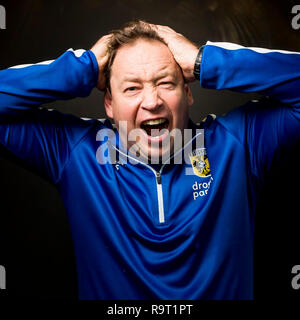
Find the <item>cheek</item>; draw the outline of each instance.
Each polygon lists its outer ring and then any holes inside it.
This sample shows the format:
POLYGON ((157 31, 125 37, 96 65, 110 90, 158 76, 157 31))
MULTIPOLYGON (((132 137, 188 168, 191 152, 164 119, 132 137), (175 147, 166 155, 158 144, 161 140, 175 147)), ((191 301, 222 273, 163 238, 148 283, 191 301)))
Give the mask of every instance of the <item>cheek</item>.
POLYGON ((165 94, 164 96, 164 100, 167 104, 171 113, 172 113, 173 117, 182 117, 182 113, 184 113, 187 108, 187 104, 183 95, 182 92, 170 92, 169 94, 165 94))
POLYGON ((131 125, 131 126, 135 123, 137 111, 137 104, 133 101, 129 101, 126 99, 117 99, 119 100, 115 102, 113 110, 114 110, 114 120, 118 122, 121 121, 126 121, 128 122, 128 126, 131 125))

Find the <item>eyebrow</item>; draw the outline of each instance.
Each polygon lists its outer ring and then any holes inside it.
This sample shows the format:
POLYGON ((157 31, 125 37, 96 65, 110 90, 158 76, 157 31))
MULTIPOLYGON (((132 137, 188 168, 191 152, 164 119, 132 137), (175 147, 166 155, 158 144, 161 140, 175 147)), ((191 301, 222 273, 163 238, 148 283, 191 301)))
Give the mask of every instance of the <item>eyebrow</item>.
MULTIPOLYGON (((169 77, 176 78, 175 74, 170 74, 165 72, 161 72, 163 73, 157 75, 157 76, 152 80, 157 81, 163 78, 169 77)), ((122 81, 122 83, 127 82, 139 82, 142 81, 138 78, 134 76, 130 77, 131 76, 126 76, 122 81)))
POLYGON ((121 81, 124 82, 138 82, 141 80, 139 78, 132 76, 134 77, 126 77, 121 81))

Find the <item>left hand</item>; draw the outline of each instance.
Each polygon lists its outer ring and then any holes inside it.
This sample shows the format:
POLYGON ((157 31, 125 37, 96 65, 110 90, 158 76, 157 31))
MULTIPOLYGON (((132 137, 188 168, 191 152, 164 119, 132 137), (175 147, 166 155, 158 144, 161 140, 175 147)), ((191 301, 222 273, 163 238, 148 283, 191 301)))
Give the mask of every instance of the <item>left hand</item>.
POLYGON ((194 73, 194 66, 198 52, 197 46, 190 41, 181 34, 176 32, 168 26, 164 26, 151 24, 151 26, 166 43, 167 44, 175 59, 181 68, 184 76, 187 82, 191 82, 195 80, 194 73))

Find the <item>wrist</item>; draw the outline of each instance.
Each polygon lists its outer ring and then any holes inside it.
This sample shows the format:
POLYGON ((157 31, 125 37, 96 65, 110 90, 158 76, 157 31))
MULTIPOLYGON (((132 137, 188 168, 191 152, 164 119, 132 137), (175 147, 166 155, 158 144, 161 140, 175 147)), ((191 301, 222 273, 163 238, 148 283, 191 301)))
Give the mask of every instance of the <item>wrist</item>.
POLYGON ((201 64, 202 58, 202 54, 204 46, 201 46, 199 49, 198 53, 195 60, 193 73, 195 77, 195 79, 200 80, 201 64))
POLYGON ((198 48, 195 46, 193 46, 192 50, 188 51, 187 55, 185 58, 185 63, 181 63, 180 65, 182 69, 184 76, 184 77, 187 82, 191 82, 195 81, 194 70, 194 65, 198 52, 198 48))

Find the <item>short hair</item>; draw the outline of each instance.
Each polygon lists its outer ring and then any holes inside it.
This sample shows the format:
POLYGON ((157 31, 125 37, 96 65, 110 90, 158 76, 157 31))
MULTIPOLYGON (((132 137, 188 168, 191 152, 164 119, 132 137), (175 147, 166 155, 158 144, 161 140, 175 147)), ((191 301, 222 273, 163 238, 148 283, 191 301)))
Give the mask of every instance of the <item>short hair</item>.
POLYGON ((104 68, 104 74, 106 82, 106 87, 110 92, 110 83, 111 69, 117 52, 121 47, 125 45, 134 43, 137 39, 141 39, 156 40, 166 44, 165 42, 158 34, 153 28, 151 28, 150 24, 144 21, 140 20, 134 20, 127 23, 119 29, 111 31, 112 37, 108 44, 108 61, 104 68))

